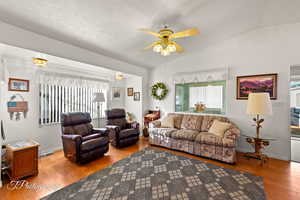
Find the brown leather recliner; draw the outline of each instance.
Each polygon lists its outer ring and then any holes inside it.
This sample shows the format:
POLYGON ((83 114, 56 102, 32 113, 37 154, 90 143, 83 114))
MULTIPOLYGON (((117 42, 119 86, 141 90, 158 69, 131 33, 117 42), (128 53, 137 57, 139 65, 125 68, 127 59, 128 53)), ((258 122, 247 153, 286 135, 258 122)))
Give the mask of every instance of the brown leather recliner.
POLYGON ((126 118, 126 114, 124 109, 113 109, 111 110, 106 110, 107 124, 106 128, 110 129, 109 130, 109 136, 111 144, 116 147, 122 147, 131 145, 135 143, 139 140, 139 136, 140 132, 139 127, 139 123, 135 122, 131 123, 127 123, 126 118))
POLYGON ((71 160, 78 163, 84 163, 104 155, 109 150, 109 146, 108 131, 106 128, 100 128, 94 129, 91 123, 91 118, 89 113, 81 112, 76 112, 72 113, 65 113, 61 114, 62 138, 63 143, 64 155, 71 160))

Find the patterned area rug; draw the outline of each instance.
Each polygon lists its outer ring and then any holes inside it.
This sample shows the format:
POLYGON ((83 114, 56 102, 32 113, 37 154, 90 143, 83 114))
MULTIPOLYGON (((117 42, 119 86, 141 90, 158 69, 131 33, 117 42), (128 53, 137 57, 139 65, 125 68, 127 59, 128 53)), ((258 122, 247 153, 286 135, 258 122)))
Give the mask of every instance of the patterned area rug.
POLYGON ((175 155, 171 153, 150 148, 147 148, 115 163, 109 167, 95 173, 81 180, 47 196, 42 200, 60 200, 64 199, 81 200, 129 200, 158 199, 185 200, 193 199, 198 200, 225 200, 229 199, 238 200, 266 200, 262 178, 244 172, 220 167, 197 160, 175 155))

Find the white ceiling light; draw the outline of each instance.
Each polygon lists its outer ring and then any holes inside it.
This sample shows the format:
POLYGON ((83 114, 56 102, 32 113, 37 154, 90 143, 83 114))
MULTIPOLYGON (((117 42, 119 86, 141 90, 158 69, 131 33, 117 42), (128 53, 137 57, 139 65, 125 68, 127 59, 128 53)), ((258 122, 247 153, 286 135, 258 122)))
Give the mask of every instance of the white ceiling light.
POLYGON ((39 67, 45 67, 47 65, 48 61, 49 60, 37 57, 33 57, 32 60, 35 65, 39 67))
POLYGON ((124 75, 122 73, 118 72, 115 74, 115 78, 116 80, 120 80, 124 79, 124 75))

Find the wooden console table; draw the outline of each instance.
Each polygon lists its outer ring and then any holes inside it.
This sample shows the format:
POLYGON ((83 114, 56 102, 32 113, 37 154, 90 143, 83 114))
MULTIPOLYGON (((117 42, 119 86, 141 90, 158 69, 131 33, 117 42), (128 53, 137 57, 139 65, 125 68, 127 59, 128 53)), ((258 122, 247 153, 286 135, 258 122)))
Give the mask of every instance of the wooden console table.
POLYGON ((25 177, 38 174, 38 150, 39 144, 35 142, 30 140, 31 141, 21 141, 9 144, 6 145, 6 161, 9 167, 7 171, 8 175, 9 176, 11 180, 18 180, 25 177))

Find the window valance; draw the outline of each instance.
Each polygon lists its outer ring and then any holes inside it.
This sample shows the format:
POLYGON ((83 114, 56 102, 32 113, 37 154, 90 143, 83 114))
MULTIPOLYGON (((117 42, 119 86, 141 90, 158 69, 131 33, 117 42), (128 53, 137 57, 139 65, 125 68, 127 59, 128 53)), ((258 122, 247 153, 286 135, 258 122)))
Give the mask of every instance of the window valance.
POLYGON ((61 86, 73 86, 80 87, 93 88, 104 89, 108 89, 109 85, 108 81, 103 80, 99 79, 96 79, 88 77, 83 77, 72 75, 65 74, 61 73, 50 72, 40 71, 39 74, 38 79, 38 83, 43 84, 49 84, 49 85, 53 84, 61 86))
POLYGON ((222 69, 217 69, 204 71, 200 71, 183 73, 178 73, 174 74, 173 78, 173 82, 176 84, 192 83, 207 82, 214 81, 227 80, 228 78, 228 68, 220 68, 222 69))

